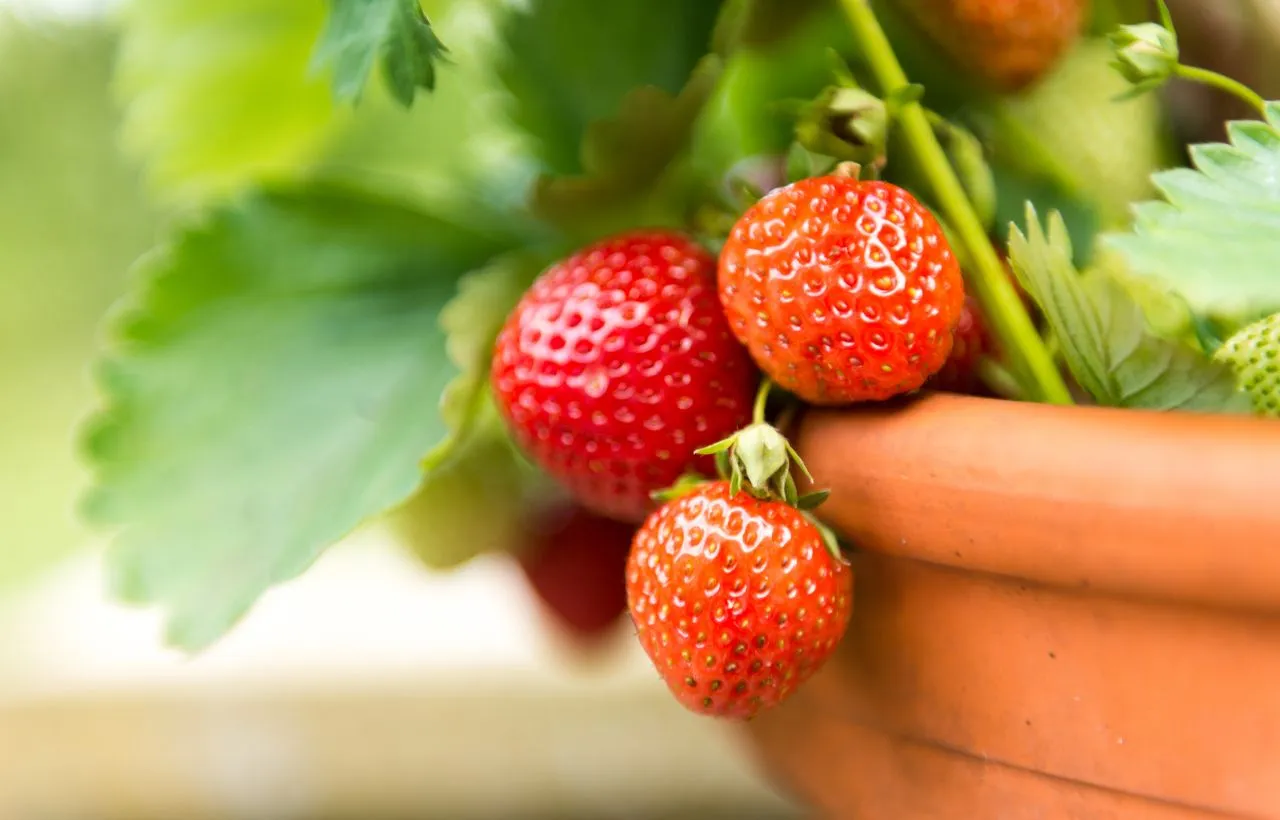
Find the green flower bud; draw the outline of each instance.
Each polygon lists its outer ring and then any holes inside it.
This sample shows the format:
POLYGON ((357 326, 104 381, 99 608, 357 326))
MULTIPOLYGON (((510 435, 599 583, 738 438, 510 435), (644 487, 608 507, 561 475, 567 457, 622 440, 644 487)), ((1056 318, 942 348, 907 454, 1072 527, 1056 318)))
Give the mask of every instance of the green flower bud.
POLYGON ((796 127, 796 139, 805 148, 815 153, 841 160, 870 165, 882 161, 886 148, 889 115, 884 101, 861 88, 833 86, 826 89, 802 115, 796 127))
POLYGON ((1150 89, 1162 84, 1175 74, 1180 58, 1177 37, 1170 29, 1154 22, 1122 26, 1109 37, 1114 53, 1113 67, 1131 83, 1142 89, 1150 89))

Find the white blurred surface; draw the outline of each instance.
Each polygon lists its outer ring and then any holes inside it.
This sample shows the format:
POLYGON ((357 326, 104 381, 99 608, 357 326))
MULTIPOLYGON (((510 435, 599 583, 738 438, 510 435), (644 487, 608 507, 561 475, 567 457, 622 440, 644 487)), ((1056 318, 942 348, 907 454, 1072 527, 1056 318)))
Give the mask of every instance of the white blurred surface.
POLYGON ((334 549, 304 576, 269 593, 236 630, 201 656, 189 658, 161 647, 158 615, 119 606, 106 597, 98 553, 83 554, 22 594, 0 604, 0 818, 146 818, 475 817, 790 817, 787 806, 759 780, 730 726, 688 714, 668 695, 625 625, 595 653, 576 652, 550 630, 513 563, 490 556, 448 575, 431 575, 374 531, 334 549))

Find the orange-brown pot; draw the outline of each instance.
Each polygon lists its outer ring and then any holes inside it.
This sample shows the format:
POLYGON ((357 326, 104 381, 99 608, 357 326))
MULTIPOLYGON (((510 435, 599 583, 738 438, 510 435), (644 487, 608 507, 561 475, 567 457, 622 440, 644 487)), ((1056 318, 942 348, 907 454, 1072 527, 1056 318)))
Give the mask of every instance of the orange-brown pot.
POLYGON ((893 820, 921 818, 993 819, 1184 820, 1215 817, 1280 818, 1280 424, 1250 418, 1049 406, 933 394, 900 406, 813 414, 802 424, 797 443, 819 484, 834 491, 823 516, 857 545, 855 614, 837 657, 788 703, 748 724, 747 732, 763 764, 781 785, 824 817, 893 820))

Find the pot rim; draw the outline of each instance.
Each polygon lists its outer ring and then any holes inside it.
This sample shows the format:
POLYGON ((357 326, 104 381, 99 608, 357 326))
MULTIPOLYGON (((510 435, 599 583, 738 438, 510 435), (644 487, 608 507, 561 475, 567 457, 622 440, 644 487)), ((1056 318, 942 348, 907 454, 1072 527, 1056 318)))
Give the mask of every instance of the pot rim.
POLYGON ((1015 577, 1033 583, 1189 604, 1280 612, 1280 423, 1250 416, 1138 410, 1083 406, 1067 407, 938 393, 925 393, 904 402, 808 411, 793 439, 819 485, 832 491, 820 514, 859 549, 971 571, 1015 577))

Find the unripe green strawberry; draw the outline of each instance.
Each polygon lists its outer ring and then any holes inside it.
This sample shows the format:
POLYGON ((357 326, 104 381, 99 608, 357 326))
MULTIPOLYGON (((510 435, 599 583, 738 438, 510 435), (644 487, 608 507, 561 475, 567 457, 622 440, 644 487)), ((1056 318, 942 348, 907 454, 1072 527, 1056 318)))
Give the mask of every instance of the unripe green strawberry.
POLYGON ((1233 335, 1215 354, 1215 358, 1229 364, 1235 369, 1241 389, 1248 394, 1257 414, 1273 418, 1280 418, 1280 312, 1250 325, 1233 335))
POLYGON ((1025 88, 1046 74, 1067 51, 1079 36, 1087 5, 1086 0, 899 0, 899 4, 917 26, 965 71, 986 86, 998 92, 1013 92, 1025 88))

